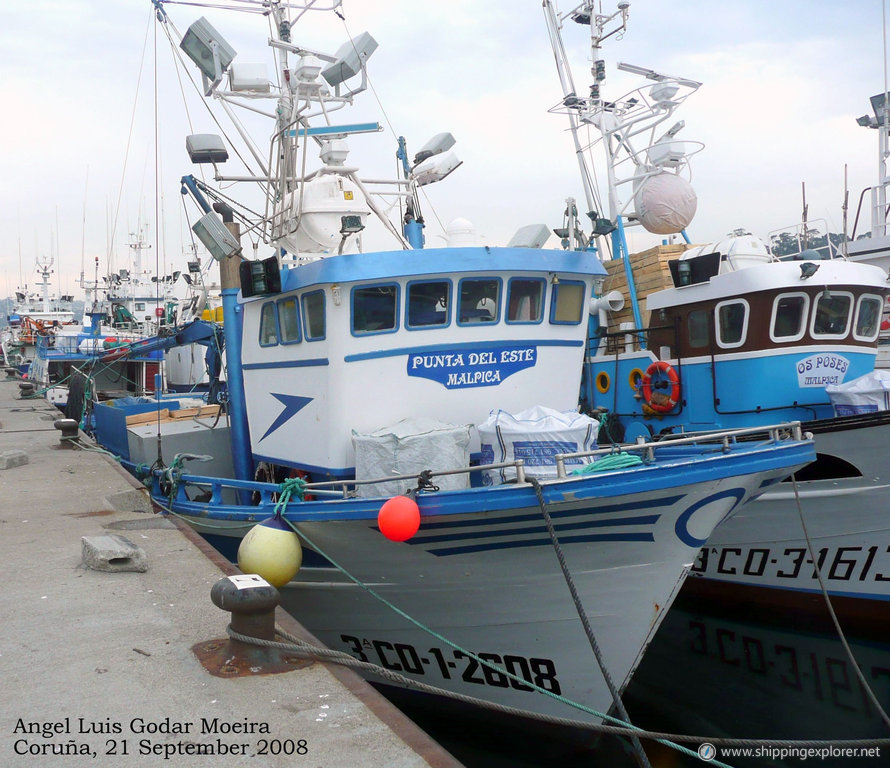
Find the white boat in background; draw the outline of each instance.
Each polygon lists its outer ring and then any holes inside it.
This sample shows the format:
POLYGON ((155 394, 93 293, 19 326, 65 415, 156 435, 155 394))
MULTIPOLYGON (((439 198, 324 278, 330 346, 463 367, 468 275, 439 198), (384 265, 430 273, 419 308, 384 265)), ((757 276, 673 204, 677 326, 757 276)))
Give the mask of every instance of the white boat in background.
POLYGON ((141 338, 156 335, 162 327, 174 325, 177 321, 176 313, 182 299, 180 287, 186 281, 180 281, 181 271, 172 271, 169 275, 151 268, 144 255, 152 246, 147 242, 145 228, 140 227, 129 238, 127 267, 119 269, 92 281, 88 281, 81 274, 81 285, 87 293, 95 297, 100 295, 106 323, 120 331, 141 338))
POLYGON ((0 330, 0 347, 4 365, 14 368, 23 374, 35 354, 38 334, 60 326, 75 323, 74 299, 73 295, 58 294, 51 291, 51 278, 54 260, 50 255, 36 258, 36 267, 40 282, 38 287, 30 289, 26 283, 15 291, 15 302, 6 317, 6 326, 0 330))
MULTIPOLYGON (((521 708, 596 721, 615 701, 593 659, 580 614, 588 617, 616 687, 624 688, 684 579, 693 556, 717 523, 814 458, 812 444, 791 424, 766 430, 759 441, 743 441, 744 430, 669 444, 596 449, 597 421, 577 412, 590 313, 599 309, 606 272, 592 249, 544 250, 547 227, 524 228, 507 247, 457 246, 425 249, 420 187, 442 180, 459 166, 451 134, 440 133, 411 158, 403 138, 382 153, 399 152, 399 178, 369 180, 347 162, 350 136, 382 130, 378 123, 331 122, 367 88, 366 61, 378 46, 369 33, 359 33, 332 55, 316 51, 307 27, 319 12, 314 2, 265 2, 257 37, 270 45, 272 67, 243 63, 207 18, 195 19, 184 33, 175 29, 166 4, 156 4, 158 19, 180 62, 180 47, 201 71, 208 104, 268 116, 273 152, 258 152, 235 120, 236 136, 190 135, 185 143, 193 162, 213 165, 213 184, 186 175, 181 182, 202 213, 193 229, 220 263, 228 371, 227 413, 236 478, 207 477, 185 470, 179 455, 170 468, 149 470, 155 500, 202 532, 238 545, 255 523, 271 517, 298 530, 306 553, 302 569, 282 589, 284 605, 329 646, 442 688, 521 708), (269 206, 261 216, 231 201, 231 182, 247 179, 269 206), (419 529, 392 531, 386 509, 394 480, 397 505, 415 512, 419 529), (267 259, 242 261, 239 237, 241 224, 270 247, 267 259), (362 232, 374 221, 393 237, 393 250, 365 252, 362 232), (351 581, 347 573, 414 617, 411 621, 351 581), (235 142, 248 144, 237 156, 248 168, 223 169, 235 142), (553 551, 557 538, 568 569, 563 572, 553 551), (582 707, 575 712, 553 696, 566 696, 582 707), (571 577, 578 589, 575 603, 566 582, 571 577)), ((248 12, 238 25, 256 18, 256 3, 232 1, 226 10, 248 12)))
POLYGON ((29 394, 42 396, 49 402, 65 412, 68 417, 81 422, 86 400, 95 401, 123 396, 142 396, 156 392, 159 385, 163 388, 163 353, 153 351, 143 356, 129 356, 120 359, 116 354, 141 337, 106 324, 104 311, 94 312, 86 311, 83 322, 57 327, 38 334, 35 355, 28 368, 26 376, 29 394))

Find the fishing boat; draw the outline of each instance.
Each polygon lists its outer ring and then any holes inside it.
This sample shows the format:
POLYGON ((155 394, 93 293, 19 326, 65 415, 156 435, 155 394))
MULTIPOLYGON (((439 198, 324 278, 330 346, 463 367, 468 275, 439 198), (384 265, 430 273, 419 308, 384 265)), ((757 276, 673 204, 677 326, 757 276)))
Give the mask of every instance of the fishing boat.
MULTIPOLYGON (((596 81, 590 97, 578 98, 559 45, 554 46, 565 98, 554 111, 567 113, 585 178, 593 178, 586 166, 587 150, 602 148, 608 188, 601 200, 587 184, 589 211, 607 210, 606 226, 615 230, 603 288, 608 306, 592 317, 583 391, 588 408, 604 415, 610 440, 662 440, 710 429, 751 427, 780 419, 799 420, 816 438, 817 460, 796 475, 796 482, 777 485, 718 527, 698 556, 687 589, 707 587, 725 598, 728 584, 755 600, 781 600, 796 604, 791 592, 821 593, 820 575, 830 596, 870 601, 890 599, 890 530, 884 499, 890 478, 885 465, 890 429, 890 412, 880 405, 835 407, 831 392, 874 372, 884 303, 890 291, 886 270, 844 258, 824 258, 812 249, 780 261, 761 239, 745 232, 694 246, 685 230, 695 212, 696 197, 684 175, 697 144, 678 140, 682 120, 665 130, 675 111, 700 84, 624 63, 618 68, 642 76, 644 84, 617 98, 601 98, 601 64, 594 65, 596 81), (625 230, 632 227, 684 239, 629 255, 625 230), (596 134, 592 147, 581 141, 581 127, 596 134)), ((591 27, 592 59, 598 63, 612 17, 580 14, 591 27)), ((555 41, 559 26, 555 13, 550 16, 555 41)), ((857 610, 874 610, 860 603, 857 610)))
MULTIPOLYGON (((209 266, 215 264, 211 258, 210 265, 203 266, 195 244, 185 256, 188 271, 182 274, 187 286, 186 296, 180 300, 172 317, 179 326, 198 320, 222 325, 223 319, 222 303, 219 284, 209 280, 209 266)), ((183 393, 206 392, 214 386, 214 364, 207 360, 207 346, 199 343, 191 343, 168 348, 165 352, 166 386, 169 391, 183 393)), ((224 361, 217 376, 223 382, 226 375, 224 361)))
POLYGON ((143 354, 120 356, 115 355, 139 337, 105 323, 106 314, 104 309, 84 312, 84 322, 47 328, 36 335, 35 355, 27 368, 26 381, 20 385, 28 396, 39 395, 77 421, 81 421, 86 401, 126 396, 143 396, 157 391, 162 373, 162 353, 153 351, 143 354))
MULTIPOLYGON (((138 227, 136 232, 129 234, 127 266, 102 277, 101 291, 104 295, 108 324, 121 331, 140 337, 154 336, 164 326, 172 326, 176 320, 175 314, 181 300, 177 293, 181 271, 173 271, 169 274, 157 274, 144 259, 144 252, 152 247, 147 241, 145 227, 138 227)), ((92 286, 85 285, 82 277, 82 286, 89 290, 92 286)))
POLYGON ((50 284, 54 260, 52 256, 39 256, 36 260, 36 269, 40 280, 38 288, 30 289, 26 283, 15 291, 15 302, 6 317, 6 326, 0 330, 0 347, 4 365, 15 369, 20 373, 25 373, 35 353, 38 335, 48 329, 75 323, 74 299, 72 295, 52 293, 50 284))
MULTIPOLYGON (((378 123, 331 123, 335 111, 348 108, 368 85, 367 61, 378 45, 368 32, 352 37, 330 56, 297 35, 319 13, 315 3, 265 1, 273 68, 237 62, 235 51, 205 16, 180 33, 168 14, 169 2, 154 2, 163 34, 199 68, 207 102, 268 116, 273 151, 240 150, 247 169, 222 170, 237 137, 191 134, 185 143, 192 162, 213 165, 213 183, 185 175, 181 185, 199 208, 195 232, 221 266, 233 479, 200 474, 197 455, 166 457, 169 466, 128 466, 151 481, 155 502, 208 536, 244 547, 247 531, 299 532, 303 568, 281 579, 283 605, 329 646, 444 689, 537 712, 572 713, 563 699, 576 701, 575 717, 597 720, 615 699, 590 657, 587 620, 618 691, 625 686, 688 571, 688 566, 717 523, 814 458, 812 444, 792 422, 752 433, 740 429, 665 445, 596 446, 597 421, 577 411, 590 312, 604 306, 599 288, 607 275, 593 249, 546 250, 547 228, 524 227, 507 247, 467 245, 464 228, 443 248, 425 248, 420 188, 445 178, 459 166, 451 134, 441 132, 410 158, 404 138, 393 139, 401 175, 385 180, 363 178, 347 161, 350 137, 380 131, 378 123), (258 215, 218 190, 240 180, 261 191, 267 211, 258 215), (268 257, 245 261, 239 239, 242 225, 271 248, 268 257), (365 251, 363 233, 374 223, 394 240, 394 250, 365 251), (375 189, 396 201, 394 223, 375 189)), ((257 13, 259 4, 232 2, 231 8, 257 13)))
MULTIPOLYGON (((167 389, 164 345, 147 345, 142 343, 158 337, 174 337, 178 328, 186 327, 201 314, 206 296, 196 289, 187 300, 177 296, 176 291, 181 272, 168 275, 157 274, 145 261, 143 252, 150 248, 143 227, 130 236, 128 266, 100 277, 98 256, 95 260, 95 273, 91 280, 81 271, 80 285, 86 292, 87 300, 82 322, 62 324, 45 320, 33 328, 34 351, 25 371, 34 393, 42 394, 48 401, 79 421, 90 412, 93 403, 120 397, 142 397, 167 389), (73 401, 69 404, 69 390, 74 387, 73 401)), ((175 366, 175 374, 184 380, 184 389, 193 389, 206 373, 204 364, 199 369, 183 371, 175 366)), ((89 430, 91 424, 87 421, 82 424, 89 430)), ((192 278, 185 281, 191 289, 192 278)))

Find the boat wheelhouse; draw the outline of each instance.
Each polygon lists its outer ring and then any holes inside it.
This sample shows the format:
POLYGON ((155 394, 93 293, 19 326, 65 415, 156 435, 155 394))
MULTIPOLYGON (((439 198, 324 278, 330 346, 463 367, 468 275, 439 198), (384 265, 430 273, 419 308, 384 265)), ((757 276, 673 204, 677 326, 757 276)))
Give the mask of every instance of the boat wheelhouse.
POLYGON ((687 254, 660 248, 658 268, 672 284, 645 297, 649 324, 640 330, 617 315, 612 326, 598 329, 598 341, 589 360, 589 395, 592 406, 605 408, 634 433, 650 435, 680 427, 685 430, 745 426, 758 419, 824 419, 835 415, 825 387, 849 381, 874 370, 883 304, 890 286, 880 269, 839 260, 780 262, 769 257, 760 241, 748 237, 697 248, 687 254), (732 250, 764 253, 762 258, 737 259, 737 269, 730 254, 732 250), (669 408, 660 399, 675 385, 678 394, 669 408))
POLYGON ((463 248, 357 255, 334 256, 303 267, 283 271, 281 294, 250 298, 243 303, 244 327, 243 371, 252 448, 255 458, 308 471, 318 478, 354 476, 352 433, 366 433, 424 412, 452 424, 479 424, 495 409, 516 413, 539 403, 558 410, 575 410, 593 279, 606 273, 591 253, 509 248, 463 248))

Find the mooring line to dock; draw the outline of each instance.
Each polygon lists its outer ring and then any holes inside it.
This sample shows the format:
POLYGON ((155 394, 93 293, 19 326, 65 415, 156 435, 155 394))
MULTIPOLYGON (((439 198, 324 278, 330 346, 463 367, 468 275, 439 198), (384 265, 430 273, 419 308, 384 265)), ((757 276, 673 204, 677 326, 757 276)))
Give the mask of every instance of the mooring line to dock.
MULTIPOLYGON (((581 600, 567 564, 547 507, 540 482, 534 477, 529 477, 528 481, 533 487, 555 553, 578 615, 604 680, 608 688, 617 712, 625 723, 633 727, 618 690, 613 681, 581 600)), ((651 765, 639 739, 634 734, 630 739, 634 748, 638 762, 645 768, 651 768, 651 765)), ((633 458, 639 461, 639 457, 634 456, 633 458)))
POLYGON ((821 568, 815 553, 804 517, 795 473, 791 478, 797 510, 804 535, 808 552, 814 566, 814 570, 829 614, 840 641, 851 663, 852 668, 868 698, 875 708, 879 716, 885 725, 890 729, 890 718, 879 702, 873 690, 867 681, 850 647, 832 604, 831 599, 824 581, 821 568))

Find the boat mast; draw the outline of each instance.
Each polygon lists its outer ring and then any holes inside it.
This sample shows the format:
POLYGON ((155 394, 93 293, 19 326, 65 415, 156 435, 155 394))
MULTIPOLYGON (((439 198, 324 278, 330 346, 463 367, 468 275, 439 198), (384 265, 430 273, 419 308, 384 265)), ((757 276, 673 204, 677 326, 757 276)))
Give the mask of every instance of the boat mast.
POLYGON ((49 289, 49 277, 52 271, 51 269, 54 260, 52 256, 38 256, 36 261, 41 280, 41 311, 45 313, 50 312, 49 289))
POLYGON ((888 110, 888 80, 887 57, 887 35, 886 2, 882 2, 882 23, 884 86, 882 97, 881 109, 875 108, 876 116, 880 125, 879 130, 879 180, 877 188, 873 192, 872 223, 872 239, 886 234, 886 214, 887 199, 886 191, 889 181, 887 171, 887 158, 890 151, 890 144, 887 139, 890 135, 890 110, 888 110))
POLYGON ((597 2, 586 0, 570 11, 558 16, 550 0, 544 0, 544 10, 563 94, 562 101, 549 111, 568 116, 584 186, 594 238, 611 235, 613 257, 623 259, 635 324, 641 328, 642 323, 629 256, 625 227, 640 225, 654 234, 681 234, 688 243, 685 228, 695 212, 695 193, 680 173, 688 169, 688 157, 703 148, 701 142, 678 141, 675 136, 685 125, 680 120, 659 135, 656 131, 701 84, 693 80, 665 75, 647 68, 619 62, 616 69, 644 78, 644 84, 618 98, 602 99, 601 88, 606 76, 606 64, 602 56, 603 41, 627 30, 629 2, 620 0, 613 14, 596 13, 597 2), (567 20, 590 27, 591 72, 593 80, 587 95, 579 94, 575 88, 561 35, 562 25, 567 20), (607 188, 606 219, 598 202, 586 156, 589 149, 601 140, 605 152, 607 188), (598 137, 585 143, 579 133, 579 128, 594 128, 598 137), (653 199, 666 213, 653 209, 653 199))

